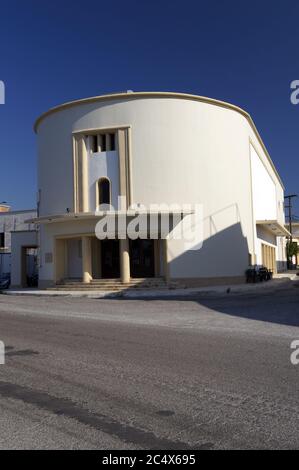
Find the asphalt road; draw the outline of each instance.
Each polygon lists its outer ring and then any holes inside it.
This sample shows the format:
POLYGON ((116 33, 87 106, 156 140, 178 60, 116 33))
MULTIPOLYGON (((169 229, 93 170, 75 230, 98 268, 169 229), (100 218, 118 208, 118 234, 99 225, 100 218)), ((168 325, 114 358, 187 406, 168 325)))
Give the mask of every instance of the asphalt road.
POLYGON ((299 338, 299 287, 270 293, 207 298, 201 297, 188 300, 118 300, 0 296, 0 339, 6 344, 6 365, 0 365, 0 449, 196 449, 299 448, 299 367, 290 363, 290 341, 299 338))

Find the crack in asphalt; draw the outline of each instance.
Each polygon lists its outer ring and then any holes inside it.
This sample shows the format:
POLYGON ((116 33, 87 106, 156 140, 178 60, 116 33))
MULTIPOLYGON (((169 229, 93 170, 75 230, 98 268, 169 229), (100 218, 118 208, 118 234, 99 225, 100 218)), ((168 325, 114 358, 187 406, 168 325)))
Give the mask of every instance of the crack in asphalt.
POLYGON ((213 448, 213 444, 209 442, 193 447, 184 442, 171 440, 166 438, 160 438, 152 432, 121 423, 105 415, 92 412, 67 398, 60 398, 52 396, 45 392, 34 390, 24 386, 7 382, 0 381, 0 396, 23 401, 24 403, 32 405, 52 413, 58 416, 63 416, 73 419, 82 424, 93 428, 99 431, 116 437, 124 442, 133 444, 154 450, 200 450, 213 448))
POLYGON ((19 350, 15 350, 15 347, 6 345, 5 348, 5 355, 6 357, 19 356, 26 356, 39 355, 39 352, 31 349, 19 350))
POLYGON ((39 355, 39 352, 29 349, 25 349, 27 350, 23 350, 13 351, 5 352, 5 356, 9 357, 18 356, 26 356, 39 355))

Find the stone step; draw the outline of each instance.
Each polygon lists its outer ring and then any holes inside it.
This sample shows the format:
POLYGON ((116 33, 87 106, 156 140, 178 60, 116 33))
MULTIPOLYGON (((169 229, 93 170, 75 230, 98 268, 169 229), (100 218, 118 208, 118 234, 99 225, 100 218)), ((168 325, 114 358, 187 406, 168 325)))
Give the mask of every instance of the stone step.
MULTIPOLYGON (((143 283, 150 284, 164 284, 165 282, 163 278, 133 278, 128 282, 131 284, 139 284, 143 283)), ((90 284, 94 285, 95 284, 102 284, 111 283, 119 285, 123 285, 123 284, 120 279, 108 279, 104 278, 106 279, 95 279, 91 280, 90 284)), ((60 284, 67 285, 76 285, 83 284, 81 280, 66 279, 60 284)))
MULTIPOLYGON (((80 287, 76 288, 60 287, 58 288, 54 287, 52 288, 51 288, 46 289, 50 291, 54 291, 85 292, 113 292, 132 291, 142 291, 146 290, 150 291, 151 289, 149 288, 144 289, 139 287, 135 288, 131 287, 125 288, 85 288, 80 287)), ((166 287, 158 287, 160 288, 152 289, 152 290, 156 290, 160 291, 169 289, 166 287)))
POLYGON ((67 279, 56 286, 48 288, 49 290, 74 291, 115 291, 115 292, 124 290, 149 289, 167 289, 168 287, 165 282, 163 278, 133 278, 127 283, 122 283, 120 279, 95 279, 88 283, 84 283, 80 280, 67 279))
POLYGON ((102 287, 96 286, 93 287, 89 286, 75 286, 77 287, 71 286, 58 286, 56 287, 50 287, 46 290, 57 291, 112 291, 135 290, 133 291, 140 290, 156 290, 154 289, 161 290, 168 289, 168 287, 166 286, 153 287, 147 286, 149 287, 133 286, 118 286, 120 287, 112 286, 100 286, 102 287))
POLYGON ((102 284, 75 284, 77 285, 69 284, 60 284, 56 286, 57 288, 62 287, 74 288, 72 289, 81 288, 90 288, 94 289, 99 288, 129 288, 127 287, 134 288, 156 288, 165 286, 166 285, 161 283, 159 284, 120 284, 104 283, 102 284))
POLYGON ((137 288, 138 287, 149 287, 149 288, 157 286, 162 286, 166 285, 165 283, 153 284, 144 284, 146 283, 138 284, 133 284, 129 283, 121 284, 106 283, 100 284, 85 284, 81 283, 80 285, 79 283, 74 285, 72 284, 60 284, 55 287, 64 287, 77 288, 81 287, 85 288, 85 287, 89 288, 110 287, 120 288, 127 287, 137 288))

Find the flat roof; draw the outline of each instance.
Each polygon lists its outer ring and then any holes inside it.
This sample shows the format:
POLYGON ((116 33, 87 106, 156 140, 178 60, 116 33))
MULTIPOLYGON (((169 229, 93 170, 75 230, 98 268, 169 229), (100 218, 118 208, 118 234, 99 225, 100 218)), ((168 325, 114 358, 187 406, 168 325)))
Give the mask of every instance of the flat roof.
POLYGON ((33 212, 37 213, 37 209, 28 209, 26 210, 18 210, 14 211, 0 212, 0 216, 4 216, 20 214, 26 213, 33 212))
POLYGON ((251 120, 249 113, 237 106, 227 102, 207 97, 185 93, 177 92, 121 92, 119 93, 113 93, 75 100, 58 105, 41 114, 36 120, 34 124, 34 131, 36 132, 39 125, 43 119, 52 114, 59 111, 82 104, 89 104, 89 103, 113 100, 128 99, 151 98, 159 98, 180 99, 198 101, 234 110, 238 112, 248 119, 249 117, 251 120))
POLYGON ((54 113, 79 105, 89 104, 89 103, 113 100, 130 99, 130 100, 142 98, 159 98, 180 99, 197 101, 221 107, 235 111, 239 113, 246 118, 254 132, 266 155, 280 183, 284 190, 284 186, 280 177, 272 160, 260 135, 249 113, 243 109, 230 103, 219 100, 198 95, 176 92, 135 92, 127 91, 129 92, 113 93, 80 99, 64 103, 54 107, 43 113, 37 118, 34 124, 34 131, 37 133, 38 126, 46 117, 54 113))

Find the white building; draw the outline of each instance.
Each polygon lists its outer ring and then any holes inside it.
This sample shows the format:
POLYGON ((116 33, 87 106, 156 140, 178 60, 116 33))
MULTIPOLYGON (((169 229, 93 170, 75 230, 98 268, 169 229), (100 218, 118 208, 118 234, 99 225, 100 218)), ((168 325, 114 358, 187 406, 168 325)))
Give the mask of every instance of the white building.
MULTIPOLYGON (((299 247, 299 222, 297 221, 292 221, 291 227, 292 229, 292 241, 298 245, 299 247)), ((294 266, 297 267, 299 264, 299 253, 298 251, 297 256, 293 255, 292 260, 294 266)), ((287 223, 286 226, 287 229, 290 229, 289 223, 287 223)))
MULTIPOLYGON (((39 279, 41 288, 70 279, 82 280, 86 283, 103 278, 119 278, 126 284, 133 278, 164 277, 167 282, 176 281, 188 285, 200 285, 211 283, 242 282, 248 264, 263 264, 276 271, 285 268, 284 236, 287 232, 284 226, 284 188, 276 169, 250 116, 243 110, 230 104, 198 96, 176 93, 129 92, 79 100, 56 107, 39 117, 35 125, 38 144, 38 164, 40 247, 40 262, 39 279), (165 204, 174 226, 178 211, 168 207, 173 204, 202 204, 203 223, 198 228, 198 236, 203 238, 203 247, 193 250, 182 240, 164 239, 159 229, 154 232, 141 234, 148 239, 119 239, 100 241, 95 236, 95 226, 107 213, 96 211, 99 203, 110 202, 116 208, 118 195, 126 197, 126 204, 119 209, 119 214, 127 215, 129 223, 135 214, 129 209, 143 207, 143 213, 162 213, 149 207, 153 204, 165 204)), ((189 213, 182 211, 184 219, 190 217, 189 213)))
POLYGON ((11 211, 9 206, 4 204, 0 204, 0 276, 11 274, 11 282, 13 286, 18 286, 27 287, 27 277, 32 275, 36 270, 37 244, 37 234, 35 224, 26 222, 29 219, 35 218, 37 214, 36 209, 29 210, 11 211))

